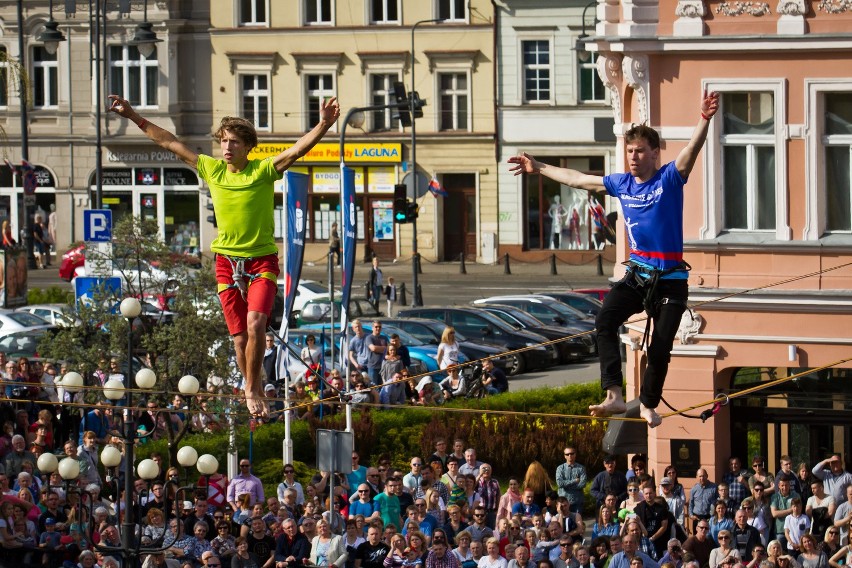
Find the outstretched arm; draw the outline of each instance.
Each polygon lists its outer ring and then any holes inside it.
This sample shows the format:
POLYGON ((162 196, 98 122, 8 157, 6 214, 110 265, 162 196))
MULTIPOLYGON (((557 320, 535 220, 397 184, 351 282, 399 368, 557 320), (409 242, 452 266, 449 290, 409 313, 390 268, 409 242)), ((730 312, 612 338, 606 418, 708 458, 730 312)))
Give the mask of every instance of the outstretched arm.
POLYGON ((338 119, 340 112, 340 108, 336 97, 333 97, 321 103, 320 114, 320 121, 312 130, 304 135, 291 147, 276 156, 273 160, 274 166, 278 172, 282 172, 286 170, 297 160, 303 156, 321 140, 325 134, 338 119))
POLYGON ((508 159, 508 163, 515 165, 509 169, 516 175, 527 173, 539 173, 562 184, 572 187, 592 191, 601 191, 605 189, 602 177, 582 173, 576 170, 558 167, 537 161, 529 154, 522 152, 517 156, 513 156, 508 159))
POLYGON ((675 162, 675 166, 683 178, 687 178, 694 166, 696 160, 704 144, 709 128, 710 121, 717 111, 719 104, 719 94, 715 91, 708 94, 706 90, 703 92, 700 113, 701 115, 698 123, 688 144, 680 153, 675 162))
POLYGON ((149 122, 143 118, 135 111, 127 100, 117 95, 109 95, 108 98, 112 101, 109 110, 135 123, 146 135, 150 139, 161 147, 172 152, 189 166, 196 168, 198 158, 198 154, 178 140, 175 135, 149 122))

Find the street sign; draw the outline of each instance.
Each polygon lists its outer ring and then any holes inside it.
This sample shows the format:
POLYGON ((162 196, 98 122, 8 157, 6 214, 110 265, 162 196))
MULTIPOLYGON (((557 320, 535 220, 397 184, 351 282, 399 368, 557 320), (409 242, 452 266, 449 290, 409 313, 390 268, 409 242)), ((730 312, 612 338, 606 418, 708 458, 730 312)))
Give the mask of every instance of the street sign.
POLYGON ((102 294, 115 298, 114 302, 108 303, 118 305, 118 300, 121 296, 121 279, 117 277, 102 278, 92 277, 78 277, 74 280, 75 284, 75 298, 79 309, 79 304, 92 305, 97 295, 103 300, 102 294))
POLYGON ((317 468, 321 471, 327 471, 331 472, 336 471, 347 473, 351 472, 351 465, 352 453, 354 448, 353 439, 353 434, 350 432, 319 429, 316 431, 317 437, 317 468))
POLYGON ((84 241, 89 242, 111 242, 112 218, 112 213, 110 209, 104 210, 84 210, 84 241))
POLYGON ((24 206, 28 207, 32 207, 36 205, 37 202, 36 197, 34 194, 25 194, 24 197, 24 206))
POLYGON ((113 247, 113 242, 85 242, 85 254, 84 267, 86 276, 105 277, 113 276, 113 259, 112 257, 113 247))

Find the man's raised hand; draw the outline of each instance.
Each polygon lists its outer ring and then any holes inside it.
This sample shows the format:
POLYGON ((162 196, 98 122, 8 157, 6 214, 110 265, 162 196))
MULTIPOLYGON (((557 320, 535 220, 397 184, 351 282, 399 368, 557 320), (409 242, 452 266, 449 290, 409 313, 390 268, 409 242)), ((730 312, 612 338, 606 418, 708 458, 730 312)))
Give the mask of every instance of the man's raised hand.
POLYGON ((701 113, 708 118, 712 118, 717 112, 719 105, 719 98, 720 96, 718 92, 713 91, 708 93, 705 89, 702 96, 701 109, 701 113))
POLYGON ((533 157, 522 151, 519 155, 508 158, 508 163, 515 165, 508 170, 517 176, 526 173, 534 173, 537 171, 538 167, 533 157))
POLYGON ((130 118, 134 112, 133 108, 127 100, 120 96, 111 94, 107 96, 110 100, 111 104, 108 110, 117 114, 125 118, 130 118))
POLYGON ((332 97, 329 99, 322 102, 320 113, 321 119, 328 124, 332 124, 339 118, 340 112, 340 107, 336 97, 332 97))

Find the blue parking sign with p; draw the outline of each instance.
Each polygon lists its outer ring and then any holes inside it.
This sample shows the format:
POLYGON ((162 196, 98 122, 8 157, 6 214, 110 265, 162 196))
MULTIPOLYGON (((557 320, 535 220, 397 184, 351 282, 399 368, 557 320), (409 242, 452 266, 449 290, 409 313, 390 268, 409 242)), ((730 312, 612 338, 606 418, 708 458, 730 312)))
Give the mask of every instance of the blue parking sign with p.
POLYGON ((84 210, 84 241, 89 242, 111 242, 112 218, 112 213, 110 209, 104 210, 84 210))

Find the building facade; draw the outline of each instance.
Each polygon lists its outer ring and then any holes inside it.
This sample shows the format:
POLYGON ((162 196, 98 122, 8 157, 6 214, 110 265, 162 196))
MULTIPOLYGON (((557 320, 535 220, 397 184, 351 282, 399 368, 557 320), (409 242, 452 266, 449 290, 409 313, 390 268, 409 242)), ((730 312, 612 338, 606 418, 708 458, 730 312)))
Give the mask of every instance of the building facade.
MULTIPOLYGON (((666 418, 660 427, 647 431, 647 449, 638 444, 631 451, 648 451, 652 474, 660 475, 667 464, 682 465, 681 479, 693 480, 696 467, 707 467, 713 480, 722 478, 729 455, 739 455, 747 466, 754 455, 766 457, 769 470, 777 469, 780 455, 789 454, 795 463, 813 464, 835 450, 847 455, 852 447, 848 377, 852 319, 852 211, 850 207, 850 153, 852 149, 852 84, 848 71, 852 60, 852 13, 845 2, 730 2, 712 0, 599 1, 595 44, 601 55, 597 63, 609 93, 616 125, 646 122, 659 130, 664 140, 660 163, 672 161, 687 142, 698 120, 702 91, 720 92, 721 107, 711 122, 708 139, 685 188, 685 258, 692 266, 689 282, 695 318, 685 315, 671 360, 664 397, 676 409, 730 395, 734 397, 706 422, 685 416, 666 418), (743 395, 743 389, 758 386, 766 389, 743 395), (772 382, 793 375, 797 380, 772 382)), ((645 322, 634 324, 626 335, 628 398, 636 398, 647 357, 638 347, 645 322)), ((622 137, 618 138, 619 169, 624 171, 622 137)), ((626 257, 626 246, 618 246, 619 259, 626 257)))
POLYGON ((594 55, 580 41, 595 31, 595 2, 546 0, 528 1, 510 0, 499 4, 497 12, 498 80, 499 168, 499 253, 532 260, 556 253, 563 259, 579 261, 591 251, 602 249, 607 241, 601 230, 596 230, 593 208, 596 201, 603 208, 608 204, 604 193, 592 197, 585 191, 561 185, 539 175, 515 177, 505 165, 508 158, 521 152, 527 152, 546 162, 600 175, 611 173, 615 163, 615 135, 609 95, 598 75, 594 55))
MULTIPOLYGON (((35 167, 38 183, 33 206, 46 219, 50 211, 56 210, 57 251, 63 252, 70 243, 83 239, 83 209, 96 207, 99 196, 103 207, 113 210, 114 221, 127 213, 159 220, 164 239, 178 252, 196 252, 203 238, 199 194, 200 183, 194 171, 151 144, 142 133, 117 116, 107 112, 109 93, 124 95, 150 121, 178 134, 189 146, 210 153, 210 124, 209 67, 196 64, 209 59, 209 10, 204 2, 148 2, 147 15, 158 40, 151 52, 132 44, 136 26, 144 19, 140 5, 107 1, 105 13, 97 13, 92 2, 54 3, 53 17, 64 37, 55 52, 38 38, 50 16, 48 0, 23 2, 23 28, 18 30, 16 5, 7 2, 0 6, 0 49, 9 57, 4 66, 7 79, 0 104, 5 112, 0 120, 7 137, 7 158, 14 164, 21 163, 21 103, 26 100, 28 115, 29 160, 35 167), (29 89, 22 92, 12 62, 22 62, 29 89), (96 162, 99 149, 102 156, 102 177, 98 185, 96 162), (101 109, 100 144, 98 138, 97 108, 101 109), (23 36, 24 52, 19 49, 19 35, 23 36)), ((25 198, 20 177, 5 166, 0 166, 0 218, 9 220, 16 234, 23 224, 25 198)))
MULTIPOLYGON (((460 254, 476 259, 480 253, 480 233, 497 231, 494 91, 493 10, 489 1, 433 0, 400 0, 340 2, 333 0, 301 0, 285 3, 262 0, 212 0, 211 5, 212 88, 213 116, 238 114, 256 122, 262 142, 254 156, 271 155, 286 147, 317 122, 320 101, 336 95, 341 103, 341 122, 294 169, 309 175, 307 260, 325 254, 331 224, 339 219, 339 138, 342 121, 350 108, 395 104, 394 83, 401 82, 407 93, 413 87, 427 103, 416 122, 417 200, 420 207, 417 228, 417 251, 429 260, 457 259, 460 254), (425 188, 434 176, 448 192, 448 197, 436 199, 425 188)), ((355 169, 359 233, 365 258, 374 254, 385 259, 410 257, 413 243, 412 226, 392 223, 393 185, 411 182, 411 130, 402 127, 393 109, 362 112, 347 125, 344 162, 355 169)))

